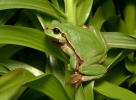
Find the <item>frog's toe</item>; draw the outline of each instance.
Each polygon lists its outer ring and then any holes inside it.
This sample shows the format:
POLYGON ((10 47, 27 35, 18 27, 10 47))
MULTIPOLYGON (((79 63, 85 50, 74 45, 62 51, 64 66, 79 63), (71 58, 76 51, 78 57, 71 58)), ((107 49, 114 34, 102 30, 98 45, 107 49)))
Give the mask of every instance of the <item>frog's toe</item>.
POLYGON ((77 89, 77 87, 84 81, 82 79, 83 75, 78 73, 70 75, 70 79, 71 78, 73 79, 71 81, 66 83, 66 85, 72 84, 75 83, 75 88, 73 89, 77 89))

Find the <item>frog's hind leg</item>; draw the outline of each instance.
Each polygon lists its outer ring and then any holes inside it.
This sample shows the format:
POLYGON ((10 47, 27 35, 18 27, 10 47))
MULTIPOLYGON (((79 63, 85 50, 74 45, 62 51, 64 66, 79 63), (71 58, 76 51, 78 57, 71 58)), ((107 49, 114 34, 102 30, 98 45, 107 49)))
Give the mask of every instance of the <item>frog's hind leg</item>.
POLYGON ((103 61, 104 63, 105 56, 104 55, 101 55, 94 57, 86 61, 81 65, 79 67, 78 72, 84 74, 82 75, 95 76, 106 73, 107 71, 106 65, 105 67, 102 63, 103 61))
POLYGON ((71 81, 66 83, 66 85, 73 84, 75 83, 75 88, 73 89, 77 89, 77 87, 84 81, 82 79, 83 75, 79 73, 75 73, 75 74, 70 75, 70 79, 71 78, 73 79, 71 81))
POLYGON ((67 83, 66 84, 66 85, 75 83, 75 90, 82 82, 86 81, 89 81, 95 79, 97 79, 101 77, 107 72, 107 68, 100 63, 103 62, 105 57, 103 59, 103 55, 98 55, 100 56, 94 57, 88 60, 79 66, 78 71, 74 72, 76 73, 72 75, 69 77, 73 79, 69 82, 67 83))
POLYGON ((99 78, 103 76, 104 74, 99 75, 95 76, 88 76, 78 73, 74 73, 76 74, 73 74, 69 77, 73 79, 71 81, 66 83, 66 85, 73 84, 75 83, 75 85, 74 89, 76 90, 81 83, 85 81, 91 81, 91 80, 99 78))

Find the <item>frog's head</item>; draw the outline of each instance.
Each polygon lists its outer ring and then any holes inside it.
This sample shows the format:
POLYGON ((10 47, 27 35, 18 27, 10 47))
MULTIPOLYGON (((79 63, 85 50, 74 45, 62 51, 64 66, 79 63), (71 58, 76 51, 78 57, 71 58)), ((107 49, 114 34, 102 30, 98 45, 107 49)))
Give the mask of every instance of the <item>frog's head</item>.
POLYGON ((56 28, 53 24, 53 26, 46 27, 45 33, 55 44, 60 45, 67 43, 66 42, 66 38, 64 33, 62 33, 60 29, 56 26, 56 28))

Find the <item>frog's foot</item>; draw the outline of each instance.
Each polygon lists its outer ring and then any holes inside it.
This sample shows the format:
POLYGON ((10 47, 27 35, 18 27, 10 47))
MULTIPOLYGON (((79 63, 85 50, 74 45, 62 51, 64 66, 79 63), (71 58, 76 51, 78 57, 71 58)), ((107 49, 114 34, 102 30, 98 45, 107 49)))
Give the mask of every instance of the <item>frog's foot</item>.
POLYGON ((77 89, 77 87, 84 81, 82 79, 83 75, 79 73, 74 74, 70 75, 71 76, 69 77, 73 79, 71 81, 66 83, 66 85, 72 84, 75 83, 75 88, 73 89, 77 89))

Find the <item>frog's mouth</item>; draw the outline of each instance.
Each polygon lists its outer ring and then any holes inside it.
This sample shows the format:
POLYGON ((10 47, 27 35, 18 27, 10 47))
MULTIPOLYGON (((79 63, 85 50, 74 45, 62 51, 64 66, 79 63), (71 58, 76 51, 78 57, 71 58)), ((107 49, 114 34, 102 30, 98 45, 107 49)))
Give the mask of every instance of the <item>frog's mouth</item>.
POLYGON ((62 46, 64 44, 60 42, 59 39, 49 36, 48 36, 54 44, 58 46, 62 46))

